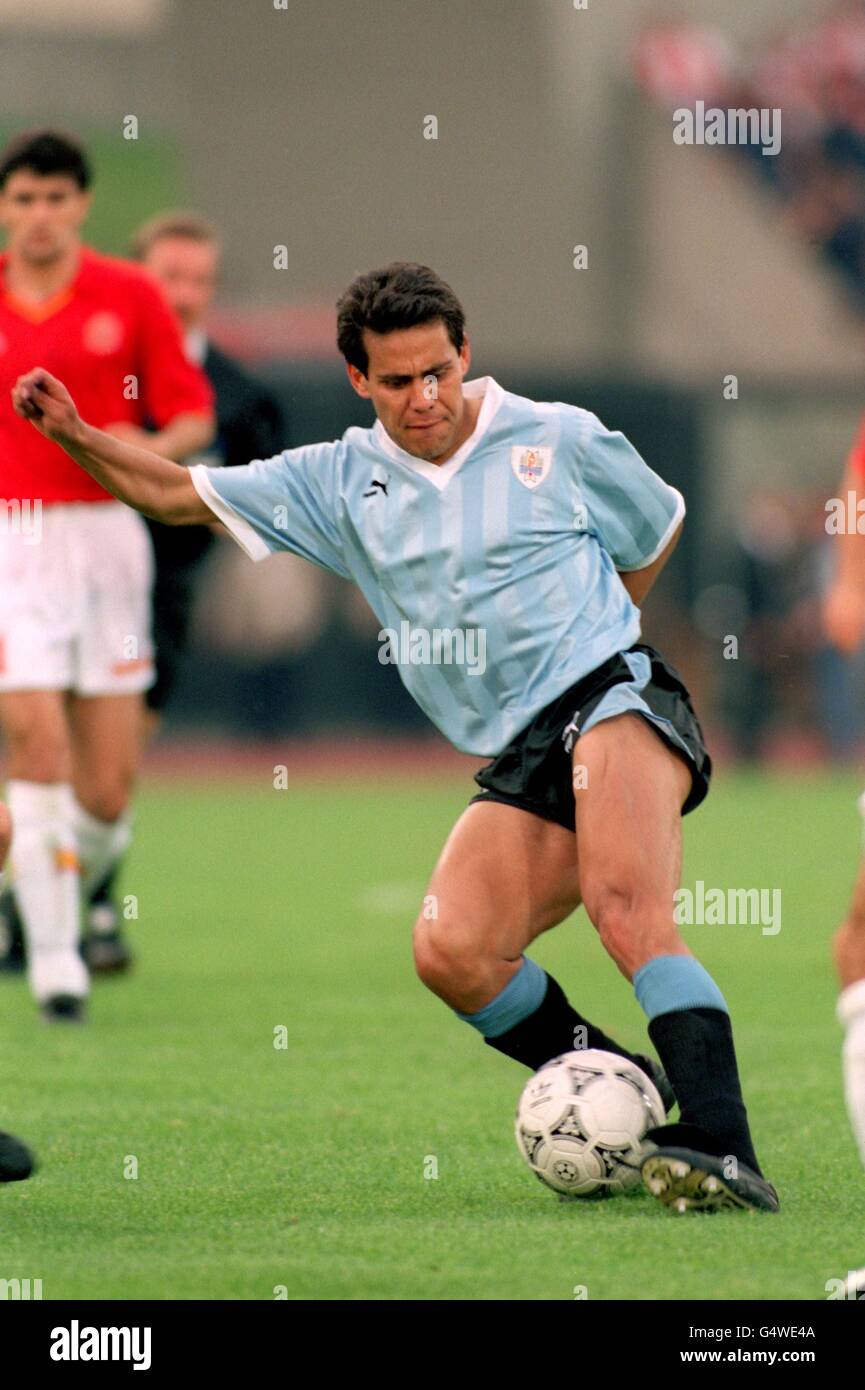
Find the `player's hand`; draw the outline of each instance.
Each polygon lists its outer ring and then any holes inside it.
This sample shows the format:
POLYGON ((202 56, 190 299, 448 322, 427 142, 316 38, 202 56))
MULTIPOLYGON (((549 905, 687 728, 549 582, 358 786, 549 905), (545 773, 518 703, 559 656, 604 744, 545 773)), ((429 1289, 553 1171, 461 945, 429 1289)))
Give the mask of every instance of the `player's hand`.
POLYGON ((18 378, 12 392, 13 408, 18 415, 28 420, 47 438, 59 442, 74 438, 82 423, 71 396, 63 383, 41 368, 35 368, 18 378))
POLYGON ((865 637, 865 591, 857 586, 836 581, 829 590, 824 601, 822 615, 824 634, 829 643, 846 655, 850 655, 858 649, 865 637))

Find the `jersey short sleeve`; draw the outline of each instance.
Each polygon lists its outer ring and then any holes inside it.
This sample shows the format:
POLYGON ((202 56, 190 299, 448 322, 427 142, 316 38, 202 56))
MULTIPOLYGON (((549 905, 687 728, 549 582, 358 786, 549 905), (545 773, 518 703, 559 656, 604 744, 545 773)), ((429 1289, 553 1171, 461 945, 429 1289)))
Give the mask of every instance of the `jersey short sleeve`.
POLYGON ((595 416, 589 416, 590 426, 580 442, 579 463, 581 490, 587 513, 587 524, 620 571, 632 571, 646 567, 658 557, 672 538, 685 513, 685 503, 680 493, 661 479, 645 462, 623 434, 607 430, 595 416))
POLYGON ((145 415, 161 429, 178 415, 188 412, 206 414, 213 410, 213 393, 204 371, 186 356, 178 323, 157 285, 142 273, 138 281, 138 318, 137 367, 140 380, 140 397, 145 415))
POLYGON ((190 476, 199 494, 244 551, 256 562, 279 550, 288 550, 344 578, 351 577, 345 563, 336 512, 338 454, 339 444, 329 443, 290 449, 268 459, 255 460, 246 465, 212 468, 201 464, 190 468, 190 476))

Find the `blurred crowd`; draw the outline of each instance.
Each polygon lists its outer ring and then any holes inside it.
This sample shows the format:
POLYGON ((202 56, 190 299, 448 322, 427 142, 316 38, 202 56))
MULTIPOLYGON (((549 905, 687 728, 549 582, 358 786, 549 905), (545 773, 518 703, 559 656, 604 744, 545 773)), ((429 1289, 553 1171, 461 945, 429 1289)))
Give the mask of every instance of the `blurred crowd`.
POLYGON ((640 88, 658 105, 670 110, 704 101, 708 109, 782 109, 782 141, 779 155, 764 158, 756 145, 730 147, 770 189, 785 221, 825 259, 858 312, 865 312, 865 0, 842 0, 810 23, 778 32, 754 52, 741 53, 723 32, 679 18, 653 21, 639 37, 634 55, 634 73, 640 88))
POLYGON ((843 763, 865 754, 865 650, 849 658, 841 655, 825 638, 820 612, 835 564, 834 538, 826 532, 826 498, 822 493, 760 486, 741 504, 733 533, 714 553, 714 580, 700 590, 689 614, 693 639, 688 658, 703 667, 705 712, 730 755, 740 759, 803 763, 827 759, 843 763))

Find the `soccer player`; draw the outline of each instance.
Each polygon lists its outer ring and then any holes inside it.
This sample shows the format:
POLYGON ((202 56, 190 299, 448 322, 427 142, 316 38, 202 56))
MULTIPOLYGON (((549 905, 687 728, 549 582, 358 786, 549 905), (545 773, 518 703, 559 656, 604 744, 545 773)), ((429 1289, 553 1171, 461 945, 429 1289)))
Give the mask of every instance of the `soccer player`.
MULTIPOLYGON (((865 1161, 865 857, 862 858, 847 915, 834 939, 834 955, 841 988, 838 1003, 838 1017, 845 1034, 842 1055, 845 1097, 850 1120, 863 1165, 865 1161)), ((847 523, 836 536, 837 562, 833 580, 825 598, 823 612, 824 631, 829 641, 847 656, 856 651, 865 636, 865 520, 860 534, 859 519, 865 516, 865 426, 848 457, 840 497, 847 523)), ((865 1266, 851 1276, 859 1297, 865 1296, 865 1266)), ((859 800, 859 811, 865 816, 865 793, 859 800)))
MULTIPOLYGON (((151 544, 143 521, 74 465, 55 444, 33 431, 10 409, 4 391, 0 413, 0 495, 6 512, 0 534, 0 725, 8 750, 8 801, 15 828, 10 868, 12 887, 25 928, 30 986, 46 1019, 79 1020, 90 982, 79 952, 80 899, 126 849, 132 836, 127 808, 141 741, 143 692, 153 681, 149 604, 152 575, 151 544)), ((213 435, 212 395, 205 377, 184 355, 178 327, 155 282, 140 269, 83 247, 80 232, 89 207, 90 168, 78 142, 59 132, 41 130, 20 135, 0 153, 0 221, 7 231, 7 249, 0 258, 0 381, 9 385, 36 359, 69 379, 88 414, 113 437, 141 443, 165 459, 182 459, 203 449, 213 435), (160 433, 147 436, 141 426, 150 417, 160 433)))
MULTIPOLYGON (((34 1166, 33 1157, 22 1142, 6 1132, 0 1131, 0 1182, 6 1182, 22 1180, 30 1176, 34 1166)), ((11 820, 7 807, 0 801, 0 889, 2 889, 5 865, 11 840, 11 820)))
MULTIPOLYGON (((234 466, 253 458, 273 455, 287 444, 281 408, 272 392, 211 341, 206 331, 206 319, 217 285, 221 250, 216 230, 199 214, 181 211, 158 214, 136 231, 132 246, 134 257, 155 277, 180 324, 187 356, 201 366, 214 391, 217 432, 205 458, 194 460, 213 466, 234 466)), ((201 565, 214 540, 213 528, 202 526, 179 529, 148 519, 154 554, 153 627, 157 679, 145 693, 148 732, 154 732, 180 677, 189 642, 191 613, 201 565)), ((112 893, 119 867, 119 860, 90 896, 86 957, 92 972, 116 972, 128 968, 132 957, 120 925, 121 919, 112 893)))
POLYGON ((679 1101, 680 1122, 653 1129, 642 1175, 652 1193, 675 1210, 732 1206, 777 1211, 777 1193, 760 1173, 743 1102, 728 1010, 720 989, 682 941, 673 918, 681 859, 681 816, 706 796, 711 765, 685 686, 657 653, 640 643, 639 607, 668 558, 680 530, 685 505, 624 440, 583 409, 522 399, 488 377, 466 382, 471 355, 460 302, 433 270, 410 262, 356 277, 338 302, 338 341, 355 392, 372 402, 378 420, 371 429, 351 428, 340 441, 299 448, 237 468, 189 470, 112 438, 82 420, 66 387, 38 365, 20 378, 13 392, 14 408, 104 486, 135 508, 170 524, 201 524, 216 515, 253 560, 285 548, 358 583, 383 626, 380 634, 410 693, 459 749, 493 758, 475 777, 482 789, 455 825, 438 862, 414 932, 415 965, 422 981, 491 1046, 533 1069, 578 1044, 630 1055, 572 1007, 558 983, 524 953, 534 939, 584 905, 602 943, 635 991, 664 1070, 637 1056, 679 1101))

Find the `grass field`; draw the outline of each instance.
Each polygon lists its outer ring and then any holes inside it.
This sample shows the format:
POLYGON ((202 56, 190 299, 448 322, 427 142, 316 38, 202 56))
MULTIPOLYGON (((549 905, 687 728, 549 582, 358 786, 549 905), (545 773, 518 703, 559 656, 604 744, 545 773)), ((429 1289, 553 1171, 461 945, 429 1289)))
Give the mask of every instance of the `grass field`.
MULTIPOLYGON (((865 1262, 865 1183, 843 1110, 829 938, 847 898, 859 848, 853 777, 775 779, 742 775, 720 780, 704 808, 687 820, 685 884, 782 889, 782 930, 771 937, 755 926, 692 927, 685 936, 719 981, 731 1006, 758 1152, 783 1201, 780 1216, 672 1217, 646 1195, 602 1203, 558 1203, 522 1166, 511 1134, 514 1103, 527 1072, 484 1046, 415 980, 410 959, 410 926, 438 848, 470 788, 460 781, 341 786, 310 782, 282 792, 242 784, 151 785, 140 798, 137 842, 123 883, 140 907, 132 935, 141 959, 133 977, 97 984, 88 1028, 42 1026, 20 979, 0 979, 0 1123, 31 1141, 42 1164, 32 1181, 0 1189, 0 1278, 43 1279, 43 1298, 271 1299, 280 1285, 291 1299, 572 1299, 578 1285, 593 1299, 823 1299, 826 1282, 865 1262), (282 1026, 288 1046, 273 1046, 282 1026)), ((576 1006, 634 1047, 645 1040, 643 1016, 581 914, 540 941, 534 956, 559 977, 576 1006)))

